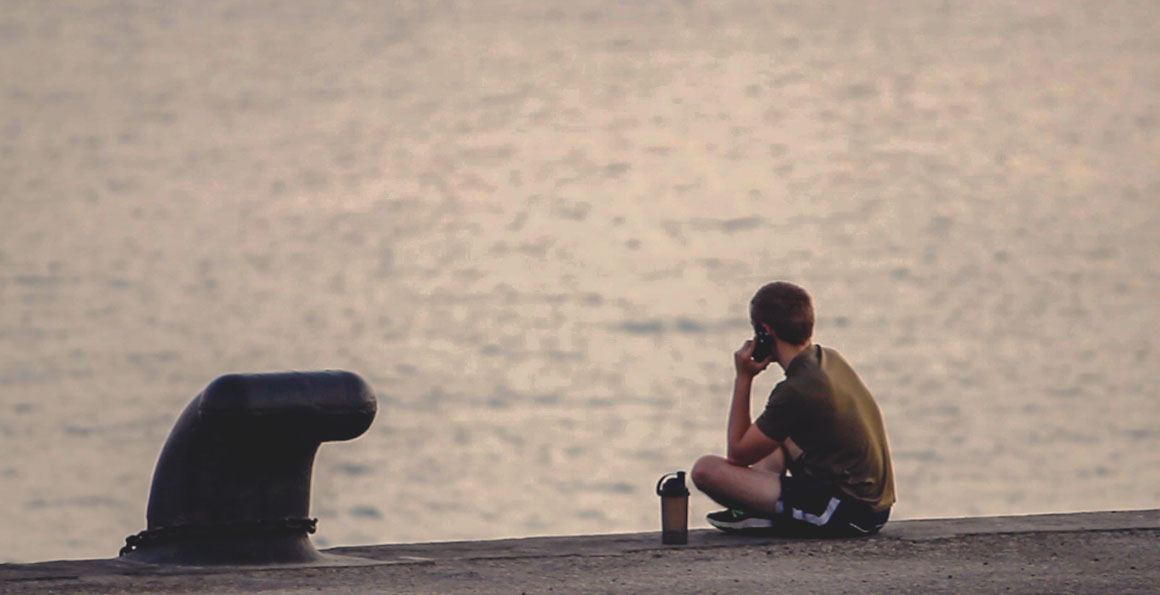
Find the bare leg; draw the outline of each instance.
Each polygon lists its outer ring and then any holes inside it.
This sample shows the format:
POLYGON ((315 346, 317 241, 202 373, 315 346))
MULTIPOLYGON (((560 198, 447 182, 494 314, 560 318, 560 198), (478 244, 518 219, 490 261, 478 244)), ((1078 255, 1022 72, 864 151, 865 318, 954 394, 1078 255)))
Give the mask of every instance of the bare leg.
POLYGON ((782 447, 777 449, 765 458, 752 465, 751 468, 783 476, 787 468, 788 461, 785 448, 782 447))
POLYGON ((772 516, 776 510, 776 505, 781 493, 781 476, 785 473, 789 462, 802 455, 802 450, 788 437, 783 446, 750 467, 736 465, 719 456, 710 455, 700 458, 693 467, 691 477, 694 484, 718 503, 731 508, 739 508, 756 514, 772 516))
POLYGON ((780 474, 769 471, 736 465, 721 456, 708 455, 698 460, 693 467, 691 477, 694 484, 702 491, 718 503, 731 508, 740 508, 763 516, 774 516, 781 489, 780 474))

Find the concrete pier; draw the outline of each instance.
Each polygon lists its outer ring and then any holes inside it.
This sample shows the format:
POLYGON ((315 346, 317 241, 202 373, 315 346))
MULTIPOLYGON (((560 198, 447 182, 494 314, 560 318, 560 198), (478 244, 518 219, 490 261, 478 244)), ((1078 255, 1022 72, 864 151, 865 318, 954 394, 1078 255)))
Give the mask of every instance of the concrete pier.
POLYGON ((693 531, 688 546, 662 546, 659 533, 530 538, 509 540, 344 547, 325 550, 324 562, 306 565, 247 567, 192 567, 152 565, 113 559, 0 565, 0 593, 217 593, 240 592, 299 593, 379 592, 398 593, 652 593, 874 592, 1155 593, 1160 585, 1160 510, 1048 515, 894 521, 879 535, 865 539, 831 540, 734 537, 711 530, 693 531))

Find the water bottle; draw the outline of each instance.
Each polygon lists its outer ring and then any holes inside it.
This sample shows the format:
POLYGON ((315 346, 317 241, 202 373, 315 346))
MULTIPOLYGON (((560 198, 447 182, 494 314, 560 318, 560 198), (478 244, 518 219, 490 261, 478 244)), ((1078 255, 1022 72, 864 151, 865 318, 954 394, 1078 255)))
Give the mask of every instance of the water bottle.
POLYGON ((656 488, 657 495, 661 497, 662 544, 682 545, 687 544, 688 528, 688 499, 690 493, 685 484, 685 471, 680 471, 662 476, 658 482, 656 488))

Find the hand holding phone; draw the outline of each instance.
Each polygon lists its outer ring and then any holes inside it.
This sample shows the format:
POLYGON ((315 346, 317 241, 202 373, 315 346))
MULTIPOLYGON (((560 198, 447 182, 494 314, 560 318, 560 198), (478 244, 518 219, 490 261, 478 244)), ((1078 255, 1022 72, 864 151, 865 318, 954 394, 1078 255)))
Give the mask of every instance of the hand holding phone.
POLYGON ((763 362, 769 358, 773 353, 774 349, 774 337, 766 331, 763 325, 755 322, 754 327, 755 332, 754 347, 752 355, 753 360, 759 362, 763 362))

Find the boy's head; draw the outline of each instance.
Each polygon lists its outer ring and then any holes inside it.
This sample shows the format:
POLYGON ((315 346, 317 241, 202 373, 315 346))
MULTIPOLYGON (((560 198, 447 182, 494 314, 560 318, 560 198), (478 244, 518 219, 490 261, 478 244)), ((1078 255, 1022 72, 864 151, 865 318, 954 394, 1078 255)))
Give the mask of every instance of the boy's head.
POLYGON ((778 338, 792 345, 802 345, 811 339, 815 317, 811 297, 804 289, 791 283, 778 281, 768 284, 759 289, 752 299, 750 305, 751 322, 767 324, 778 338))

